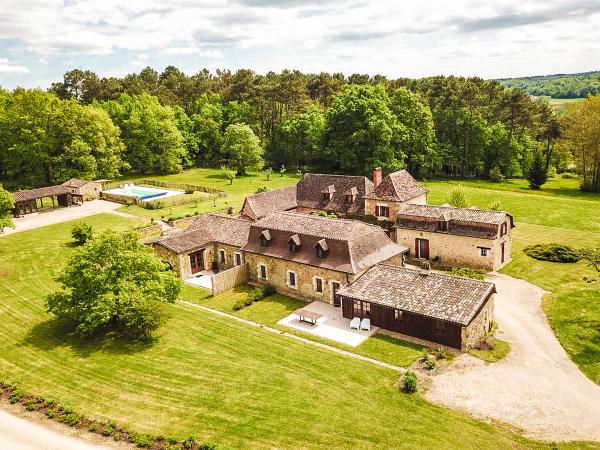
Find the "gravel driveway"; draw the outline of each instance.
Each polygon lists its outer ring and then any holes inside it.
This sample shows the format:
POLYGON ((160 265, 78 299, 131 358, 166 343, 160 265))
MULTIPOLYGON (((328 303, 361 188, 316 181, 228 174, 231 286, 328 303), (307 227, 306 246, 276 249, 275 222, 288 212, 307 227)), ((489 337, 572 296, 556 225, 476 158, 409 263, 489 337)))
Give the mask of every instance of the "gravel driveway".
POLYGON ((522 430, 524 435, 533 438, 553 441, 582 440, 600 441, 600 387, 587 378, 570 359, 556 338, 541 307, 541 301, 544 291, 530 283, 500 274, 490 275, 489 280, 495 283, 498 291, 495 298, 495 318, 499 325, 498 337, 511 343, 512 349, 504 359, 492 365, 466 354, 460 354, 443 373, 432 376, 431 387, 424 396, 430 401, 467 412, 477 417, 497 420, 508 423, 522 430))

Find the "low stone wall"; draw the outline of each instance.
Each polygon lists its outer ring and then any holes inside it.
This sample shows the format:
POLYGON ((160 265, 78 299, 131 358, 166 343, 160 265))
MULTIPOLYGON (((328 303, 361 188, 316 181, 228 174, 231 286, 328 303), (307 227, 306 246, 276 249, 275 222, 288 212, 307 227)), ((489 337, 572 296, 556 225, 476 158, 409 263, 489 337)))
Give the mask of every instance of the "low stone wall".
POLYGON ((145 227, 136 229, 136 230, 142 237, 157 233, 161 233, 162 229, 160 225, 158 224, 153 224, 155 225, 150 225, 145 227))

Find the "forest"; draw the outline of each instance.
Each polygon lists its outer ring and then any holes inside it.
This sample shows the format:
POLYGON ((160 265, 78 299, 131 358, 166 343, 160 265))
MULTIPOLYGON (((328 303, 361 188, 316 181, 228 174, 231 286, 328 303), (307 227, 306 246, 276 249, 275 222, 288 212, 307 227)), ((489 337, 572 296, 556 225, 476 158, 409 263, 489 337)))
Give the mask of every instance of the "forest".
POLYGON ((561 74, 505 79, 497 80, 502 84, 510 88, 518 88, 523 90, 533 96, 546 96, 559 99, 585 98, 589 95, 597 95, 600 91, 600 71, 589 72, 570 74, 561 74))
POLYGON ((308 74, 290 70, 262 75, 247 69, 211 72, 204 70, 190 76, 170 65, 161 74, 149 67, 121 78, 102 78, 90 71, 72 70, 47 91, 18 88, 11 92, 0 89, 0 179, 10 188, 24 188, 60 182, 71 177, 112 178, 120 174, 175 173, 192 166, 226 166, 239 172, 263 169, 365 174, 374 166, 381 166, 387 172, 405 167, 418 178, 501 178, 527 176, 536 158, 561 171, 570 168, 571 152, 556 143, 560 135, 559 119, 545 101, 537 101, 521 89, 507 87, 494 80, 440 76, 418 79, 390 79, 377 75, 308 74))

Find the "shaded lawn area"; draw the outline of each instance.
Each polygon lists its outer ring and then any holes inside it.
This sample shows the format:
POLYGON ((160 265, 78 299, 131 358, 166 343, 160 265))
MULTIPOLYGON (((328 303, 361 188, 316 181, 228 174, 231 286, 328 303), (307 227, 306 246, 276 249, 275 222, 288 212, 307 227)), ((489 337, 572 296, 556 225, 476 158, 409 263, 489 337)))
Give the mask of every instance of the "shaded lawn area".
MULTIPOLYGON (((278 448, 429 448, 433 449, 462 448, 493 449, 547 448, 547 444, 529 441, 498 425, 487 424, 427 403, 418 395, 401 394, 394 385, 398 376, 395 372, 323 350, 180 304, 169 307, 170 317, 152 345, 137 345, 115 342, 86 343, 65 335, 60 323, 45 311, 43 297, 56 288, 51 274, 59 270, 73 250, 69 233, 73 221, 0 238, 0 318, 0 379, 18 383, 25 390, 61 402, 88 416, 104 420, 113 420, 135 431, 185 437, 192 434, 202 441, 211 440, 225 447, 278 448)), ((98 215, 85 219, 97 230, 107 227, 122 229, 132 225, 127 219, 110 215, 98 215)), ((582 444, 570 444, 564 447, 581 448, 582 444)))
POLYGON ((168 182, 195 184, 228 192, 228 197, 208 201, 170 207, 154 210, 150 210, 137 206, 123 207, 118 210, 141 216, 157 218, 209 212, 222 210, 232 206, 237 214, 240 210, 246 196, 254 194, 258 188, 265 187, 271 190, 296 184, 300 177, 292 173, 287 173, 282 176, 278 173, 270 176, 268 182, 264 174, 258 173, 236 178, 231 185, 228 180, 220 177, 219 169, 209 168, 194 168, 183 172, 179 174, 158 176, 148 176, 147 178, 168 182))
POLYGON ((417 360, 422 353, 424 347, 388 336, 376 333, 356 348, 277 324, 277 322, 299 308, 307 305, 306 302, 279 294, 272 295, 238 311, 233 310, 233 306, 238 300, 246 298, 252 288, 248 286, 240 286, 231 291, 222 294, 216 297, 211 297, 209 291, 186 284, 181 296, 183 299, 246 319, 254 321, 293 334, 351 352, 403 367, 408 367, 417 360))

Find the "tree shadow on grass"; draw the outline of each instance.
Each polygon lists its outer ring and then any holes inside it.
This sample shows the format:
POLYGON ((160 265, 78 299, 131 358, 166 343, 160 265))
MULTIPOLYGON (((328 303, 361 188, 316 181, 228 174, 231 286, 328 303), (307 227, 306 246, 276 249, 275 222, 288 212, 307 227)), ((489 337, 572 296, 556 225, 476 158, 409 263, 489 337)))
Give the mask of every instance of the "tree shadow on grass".
POLYGON ((86 358, 97 352, 101 352, 113 354, 133 354, 145 351, 151 348, 157 343, 158 339, 154 337, 149 340, 136 340, 112 331, 102 331, 90 337, 82 338, 74 332, 74 326, 71 322, 54 318, 34 325, 27 333, 19 345, 31 346, 44 351, 50 351, 62 347, 68 347, 80 357, 86 358))

